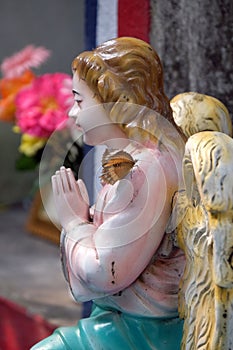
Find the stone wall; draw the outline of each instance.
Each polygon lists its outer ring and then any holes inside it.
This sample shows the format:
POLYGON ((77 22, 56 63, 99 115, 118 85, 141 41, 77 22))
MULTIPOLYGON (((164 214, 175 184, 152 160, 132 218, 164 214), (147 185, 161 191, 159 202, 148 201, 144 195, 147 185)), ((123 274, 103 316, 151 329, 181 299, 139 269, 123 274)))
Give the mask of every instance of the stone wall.
POLYGON ((233 117, 233 9, 233 0, 228 0, 151 0, 152 13, 151 34, 151 44, 157 51, 163 63, 164 69, 166 93, 170 98, 181 92, 188 91, 195 91, 213 96, 221 100, 226 106, 233 117))

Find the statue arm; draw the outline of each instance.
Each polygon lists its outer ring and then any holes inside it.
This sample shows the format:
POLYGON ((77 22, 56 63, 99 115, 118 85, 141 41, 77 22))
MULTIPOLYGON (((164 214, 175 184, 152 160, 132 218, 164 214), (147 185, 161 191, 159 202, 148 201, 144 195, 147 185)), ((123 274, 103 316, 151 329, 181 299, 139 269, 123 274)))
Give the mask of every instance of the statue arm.
POLYGON ((66 256, 66 266, 69 282, 76 298, 81 301, 116 293, 130 285, 146 267, 159 245, 162 239, 170 212, 170 197, 167 192, 167 184, 165 176, 159 161, 155 160, 151 162, 138 160, 138 164, 128 178, 120 181, 103 193, 96 205, 96 216, 102 216, 102 223, 95 219, 93 223, 86 220, 74 219, 67 226, 64 241, 64 252, 66 256))

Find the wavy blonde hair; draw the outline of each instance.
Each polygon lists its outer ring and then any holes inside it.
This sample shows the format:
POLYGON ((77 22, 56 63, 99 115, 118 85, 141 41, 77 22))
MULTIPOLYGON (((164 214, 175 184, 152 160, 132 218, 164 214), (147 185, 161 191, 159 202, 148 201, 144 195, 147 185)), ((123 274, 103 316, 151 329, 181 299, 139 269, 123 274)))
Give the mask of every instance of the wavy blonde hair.
POLYGON ((88 86, 94 93, 101 103, 105 103, 108 111, 109 118, 115 123, 119 123, 121 127, 128 136, 133 138, 139 129, 144 138, 150 134, 149 138, 154 137, 158 138, 158 121, 154 118, 155 114, 162 116, 171 123, 174 128, 180 131, 174 122, 169 101, 164 92, 163 79, 163 69, 159 57, 153 48, 147 43, 139 39, 128 37, 121 37, 104 43, 92 51, 85 51, 75 58, 72 64, 72 70, 82 79, 86 82, 88 86))

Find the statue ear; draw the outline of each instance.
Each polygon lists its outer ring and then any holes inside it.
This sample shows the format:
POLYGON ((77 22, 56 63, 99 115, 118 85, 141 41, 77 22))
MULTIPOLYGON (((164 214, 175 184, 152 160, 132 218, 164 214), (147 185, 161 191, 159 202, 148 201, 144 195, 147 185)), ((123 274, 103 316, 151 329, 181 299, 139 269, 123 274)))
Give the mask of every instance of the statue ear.
POLYGON ((116 89, 119 89, 119 85, 116 81, 117 78, 114 76, 109 72, 105 73, 99 77, 98 82, 98 88, 100 95, 102 98, 104 102, 114 102, 114 98, 113 97, 115 94, 116 89))
POLYGON ((100 94, 104 102, 115 102, 134 103, 135 99, 132 98, 132 91, 129 90, 128 86, 124 85, 120 80, 117 75, 109 71, 107 71, 99 77, 97 86, 100 94))

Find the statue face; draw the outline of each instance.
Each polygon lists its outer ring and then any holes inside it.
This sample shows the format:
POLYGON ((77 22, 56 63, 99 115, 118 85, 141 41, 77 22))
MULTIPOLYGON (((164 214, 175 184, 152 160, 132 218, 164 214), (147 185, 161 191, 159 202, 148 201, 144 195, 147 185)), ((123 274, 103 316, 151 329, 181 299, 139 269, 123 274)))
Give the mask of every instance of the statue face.
POLYGON ((110 139, 121 137, 125 138, 125 135, 117 125, 113 124, 111 120, 109 119, 105 109, 104 108, 102 103, 95 97, 93 92, 87 85, 85 81, 80 79, 76 72, 73 77, 73 84, 74 104, 69 113, 69 117, 74 118, 76 122, 77 127, 83 131, 83 141, 87 144, 92 146, 100 144, 105 144, 110 139))
POLYGON ((78 123, 77 119, 80 112, 86 110, 86 109, 99 104, 98 100, 95 98, 93 93, 89 88, 85 82, 85 81, 80 79, 77 74, 74 74, 73 79, 73 86, 74 104, 70 111, 69 112, 69 117, 74 118, 76 119, 77 123, 77 125, 81 127, 78 123))
POLYGON ((83 131, 83 136, 85 144, 94 145, 104 142, 104 136, 103 127, 107 124, 111 124, 101 103, 95 98, 93 93, 87 85, 85 81, 80 79, 78 75, 74 73, 73 80, 73 84, 74 104, 69 113, 69 117, 74 118, 76 122, 77 127, 83 131))

